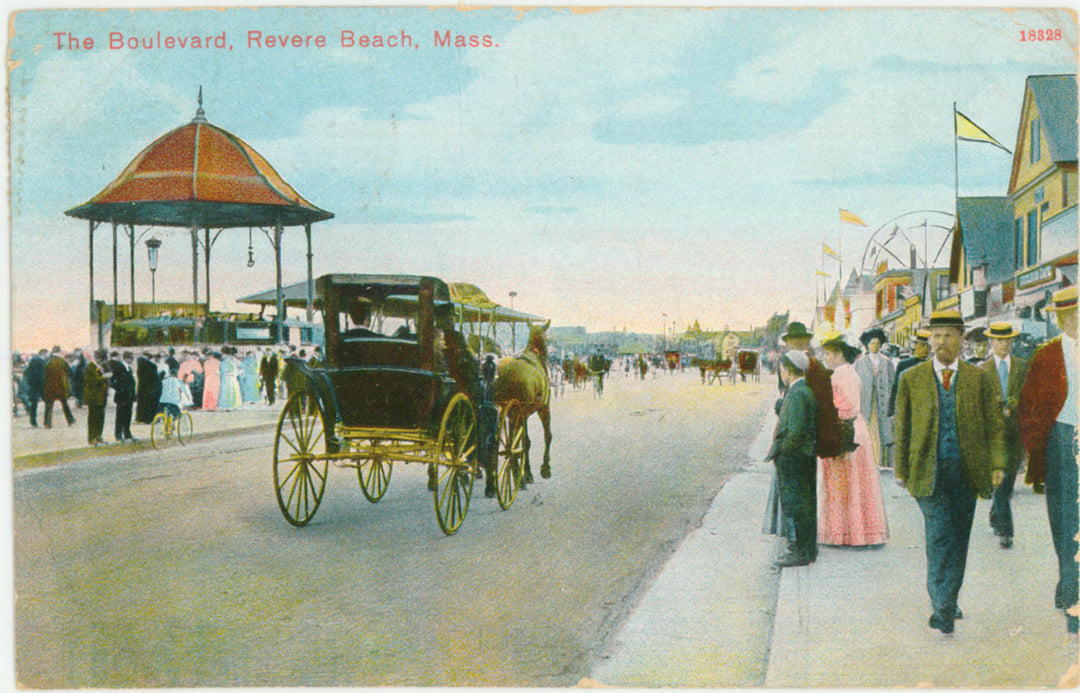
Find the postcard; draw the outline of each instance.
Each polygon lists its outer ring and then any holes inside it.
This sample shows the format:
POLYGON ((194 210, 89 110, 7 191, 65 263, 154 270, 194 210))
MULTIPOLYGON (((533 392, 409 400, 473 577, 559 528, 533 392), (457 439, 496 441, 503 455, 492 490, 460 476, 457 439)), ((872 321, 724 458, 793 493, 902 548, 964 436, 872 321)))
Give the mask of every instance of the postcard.
POLYGON ((1077 13, 1064 8, 147 6, 16 10, 9 15, 8 71, 13 614, 11 683, 27 689, 201 687, 830 687, 1037 688, 1078 685, 1076 523, 1077 13))

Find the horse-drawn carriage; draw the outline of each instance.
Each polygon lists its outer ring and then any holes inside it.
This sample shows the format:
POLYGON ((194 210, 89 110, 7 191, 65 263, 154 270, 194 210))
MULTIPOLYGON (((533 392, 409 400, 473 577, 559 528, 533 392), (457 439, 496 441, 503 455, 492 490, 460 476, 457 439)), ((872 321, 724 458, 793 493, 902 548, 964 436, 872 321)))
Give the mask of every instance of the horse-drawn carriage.
POLYGON ((448 535, 457 531, 467 513, 476 477, 486 471, 488 488, 505 510, 514 501, 522 480, 522 458, 527 452, 526 412, 518 401, 508 400, 495 405, 493 371, 482 375, 480 368, 454 324, 453 306, 447 285, 434 277, 333 274, 316 280, 316 292, 323 311, 325 331, 325 363, 314 369, 291 357, 288 365, 303 374, 307 386, 291 394, 279 418, 274 445, 274 482, 279 508, 288 522, 299 527, 311 521, 323 497, 329 464, 356 469, 362 493, 371 503, 379 500, 387 490, 394 462, 428 464, 428 488, 432 491, 438 525, 448 535))
POLYGON ((744 348, 738 350, 736 355, 738 371, 742 381, 746 382, 749 376, 755 382, 760 381, 760 355, 757 350, 744 348))

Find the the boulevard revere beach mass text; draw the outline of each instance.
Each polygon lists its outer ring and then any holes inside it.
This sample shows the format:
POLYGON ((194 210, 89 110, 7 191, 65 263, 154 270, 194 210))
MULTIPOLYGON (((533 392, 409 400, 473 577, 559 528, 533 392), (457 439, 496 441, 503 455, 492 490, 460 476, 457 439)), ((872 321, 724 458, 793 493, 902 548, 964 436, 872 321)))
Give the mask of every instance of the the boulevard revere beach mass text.
MULTIPOLYGON (((106 39, 84 36, 71 32, 51 32, 57 50, 93 50, 104 47, 110 50, 174 50, 197 49, 233 50, 234 46, 226 32, 203 34, 171 34, 160 31, 135 35, 117 31, 109 32, 106 39)), ((404 30, 395 33, 371 34, 345 29, 330 34, 332 40, 328 39, 326 34, 266 32, 248 29, 240 46, 249 49, 274 49, 281 50, 311 48, 369 48, 420 49, 422 42, 404 30)), ((491 35, 458 34, 448 30, 434 30, 429 46, 437 48, 496 48, 500 46, 491 35)))

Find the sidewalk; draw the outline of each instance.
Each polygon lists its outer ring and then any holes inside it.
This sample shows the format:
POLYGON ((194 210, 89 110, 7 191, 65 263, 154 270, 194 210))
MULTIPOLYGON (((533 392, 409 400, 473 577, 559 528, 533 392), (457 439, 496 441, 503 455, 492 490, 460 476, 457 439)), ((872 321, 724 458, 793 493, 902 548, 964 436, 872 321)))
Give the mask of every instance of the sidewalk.
POLYGON ((926 590, 922 516, 913 498, 884 470, 881 475, 891 535, 885 547, 864 549, 820 547, 818 560, 809 566, 778 570, 771 565, 781 547, 778 538, 761 534, 760 525, 773 469, 762 461, 774 421, 771 416, 749 451, 747 467, 724 486, 698 529, 687 537, 618 634, 615 644, 583 684, 626 686, 734 687, 738 686, 797 687, 1076 687, 1078 642, 1066 634, 1064 616, 1052 606, 1057 570, 1047 522, 1044 498, 1018 482, 1013 504, 1016 533, 1013 549, 1003 551, 988 526, 989 501, 979 501, 960 604, 964 613, 953 635, 943 635, 926 625, 931 610, 926 590))
MULTIPOLYGON (((87 442, 87 408, 78 409, 71 403, 75 424, 67 425, 62 411, 54 407, 52 429, 45 429, 43 425, 43 408, 39 403, 36 429, 30 426, 28 416, 20 409, 20 415, 10 420, 12 431, 11 436, 12 454, 15 469, 48 465, 65 461, 118 453, 119 450, 151 449, 150 425, 132 422, 131 431, 136 439, 134 443, 117 443, 112 436, 116 407, 110 402, 106 408, 104 434, 106 445, 90 446, 87 442)), ((191 410, 195 441, 252 430, 271 430, 276 424, 284 402, 280 401, 272 406, 263 403, 249 404, 233 411, 213 411, 191 410)))

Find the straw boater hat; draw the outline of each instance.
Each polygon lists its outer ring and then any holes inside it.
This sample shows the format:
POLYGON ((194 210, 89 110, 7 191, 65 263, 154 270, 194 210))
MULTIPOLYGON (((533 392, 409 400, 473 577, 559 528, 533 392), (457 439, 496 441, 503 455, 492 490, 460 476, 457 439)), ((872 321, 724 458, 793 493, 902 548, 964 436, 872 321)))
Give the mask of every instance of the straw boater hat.
POLYGON ((1015 337, 1021 334, 1008 322, 994 322, 984 331, 985 337, 999 339, 1006 339, 1015 337))
POLYGON ((943 310, 941 311, 934 311, 931 315, 929 323, 929 327, 954 327, 963 330, 964 326, 964 321, 959 311, 955 310, 943 310))
POLYGON ((926 329, 918 329, 912 339, 912 343, 928 344, 929 342, 930 331, 926 329))
POLYGON ((1044 310, 1049 311, 1062 311, 1077 308, 1077 300, 1078 294, 1076 285, 1061 289, 1053 294, 1051 300, 1052 304, 1045 307, 1044 310))

